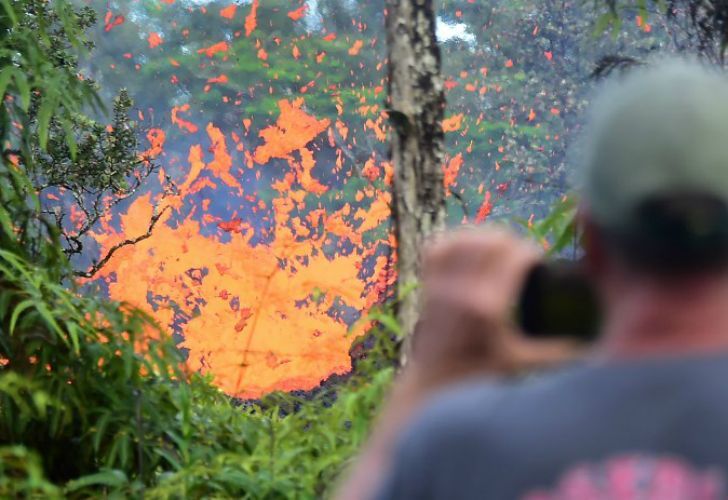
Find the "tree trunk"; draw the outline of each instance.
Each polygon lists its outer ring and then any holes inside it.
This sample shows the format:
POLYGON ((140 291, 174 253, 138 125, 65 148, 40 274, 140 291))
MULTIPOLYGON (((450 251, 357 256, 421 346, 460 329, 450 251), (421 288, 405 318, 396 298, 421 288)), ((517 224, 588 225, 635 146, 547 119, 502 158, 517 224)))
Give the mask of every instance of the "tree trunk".
POLYGON ((406 362, 411 343, 410 339, 419 315, 420 306, 419 293, 412 289, 418 278, 420 249, 425 238, 434 232, 443 228, 445 221, 445 194, 443 182, 444 136, 442 125, 445 101, 441 71, 441 57, 436 38, 436 19, 434 0, 387 0, 387 36, 389 48, 389 73, 390 119, 393 130, 391 136, 391 157, 394 168, 393 214, 398 245, 398 292, 397 315, 406 338, 401 361, 406 362))

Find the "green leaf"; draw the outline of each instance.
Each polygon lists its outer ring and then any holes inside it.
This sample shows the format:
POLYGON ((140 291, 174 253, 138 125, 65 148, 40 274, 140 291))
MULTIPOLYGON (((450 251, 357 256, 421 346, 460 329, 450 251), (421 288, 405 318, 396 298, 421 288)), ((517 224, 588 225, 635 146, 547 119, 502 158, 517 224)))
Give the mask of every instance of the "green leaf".
POLYGON ((61 126, 64 131, 65 139, 67 147, 68 146, 70 154, 72 160, 75 160, 77 156, 77 143, 75 138, 73 125, 68 119, 64 117, 59 120, 61 126))
POLYGON ((594 28, 594 35, 600 35, 604 33, 615 21, 615 15, 611 12, 606 12, 599 17, 595 23, 594 28))
POLYGON ((14 68, 13 75, 13 79, 20 95, 21 101, 21 108, 24 112, 28 111, 30 104, 30 86, 28 81, 26 75, 19 70, 14 68))
POLYGON ((128 484, 128 479, 124 472, 117 470, 107 470, 89 475, 73 480, 66 484, 65 489, 66 492, 73 492, 89 486, 106 486, 112 488, 118 488, 127 484, 128 484))
POLYGON ((70 338, 71 344, 73 347, 73 351, 76 355, 80 355, 80 343, 79 339, 80 337, 79 333, 81 330, 78 325, 74 322, 67 322, 66 325, 68 333, 68 337, 70 338))
POLYGON ((177 457, 175 457, 171 451, 164 449, 157 448, 153 451, 166 460, 176 470, 182 470, 182 465, 179 461, 177 457))
POLYGON ((4 96, 7 88, 13 75, 14 69, 13 67, 7 67, 0 70, 0 97, 4 96))
POLYGON ((64 343, 68 345, 69 343, 62 329, 54 317, 49 310, 44 302, 39 301, 34 305, 36 305, 36 309, 46 324, 64 343))
POLYGON ((100 444, 102 439, 105 435, 106 429, 112 417, 113 416, 111 412, 105 412, 96 422, 94 428, 94 432, 92 440, 94 449, 97 453, 100 451, 100 444))
POLYGON ((612 25, 612 28, 611 35, 614 41, 618 38, 621 31, 622 25, 622 20, 621 18, 617 16, 614 21, 612 25))
POLYGON ((415 281, 416 282, 411 282, 400 288, 398 296, 400 301, 401 300, 402 300, 410 294, 412 293, 419 288, 419 283, 415 281))
MULTIPOLYGON (((15 10, 9 0, 2 0, 2 4, 7 14, 10 19, 13 26, 17 24, 18 20, 15 10)), ((1 92, 0 95, 2 94, 1 92)))
POLYGON ((19 256, 5 250, 0 250, 0 257, 13 267, 13 269, 23 277, 27 284, 31 284, 34 286, 36 282, 34 275, 29 268, 26 262, 22 260, 19 256))
POLYGON ((565 226, 562 231, 558 234, 554 244, 550 249, 548 253, 551 255, 557 254, 565 249, 568 245, 572 243, 577 236, 576 231, 576 225, 575 216, 573 216, 569 222, 565 226))
POLYGON ((401 337, 402 333, 401 327, 396 319, 392 316, 388 314, 374 313, 369 315, 369 319, 380 323, 392 333, 398 337, 401 337))
POLYGON ((38 111, 37 119, 38 125, 38 135, 40 148, 44 150, 47 148, 48 134, 51 118, 57 107, 58 100, 57 95, 53 92, 46 96, 43 100, 38 111))
POLYGON ((26 299, 18 304, 13 310, 10 321, 8 333, 11 335, 13 334, 18 320, 23 312, 32 307, 36 304, 36 301, 32 299, 26 299))
POLYGON ((13 238, 14 236, 14 227, 9 215, 7 211, 2 207, 0 207, 0 226, 8 237, 13 238))

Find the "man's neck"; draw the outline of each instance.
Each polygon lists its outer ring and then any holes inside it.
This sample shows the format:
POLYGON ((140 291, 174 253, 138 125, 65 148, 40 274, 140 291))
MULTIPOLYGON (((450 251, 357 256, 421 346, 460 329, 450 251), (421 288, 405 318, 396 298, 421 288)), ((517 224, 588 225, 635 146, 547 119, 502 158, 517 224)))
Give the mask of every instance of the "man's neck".
POLYGON ((677 282, 668 284, 645 280, 621 291, 610 304, 602 338, 596 352, 600 358, 617 359, 717 352, 728 351, 728 279, 707 278, 698 280, 677 282))

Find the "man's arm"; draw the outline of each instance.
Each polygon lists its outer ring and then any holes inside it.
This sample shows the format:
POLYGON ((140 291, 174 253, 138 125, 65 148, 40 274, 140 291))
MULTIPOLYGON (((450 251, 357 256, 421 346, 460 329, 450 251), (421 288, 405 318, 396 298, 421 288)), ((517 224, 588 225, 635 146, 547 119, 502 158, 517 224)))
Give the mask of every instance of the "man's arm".
POLYGON ((512 309, 527 272, 541 257, 531 244, 501 229, 462 230, 431 243, 423 254, 423 311, 414 339, 411 360, 396 382, 370 439, 352 470, 339 489, 337 498, 341 500, 370 500, 378 492, 393 466, 396 445, 401 434, 428 401, 440 391, 467 378, 486 375, 497 376, 523 371, 535 367, 556 364, 573 358, 577 349, 572 343, 557 341, 536 341, 525 338, 514 329, 511 319, 512 309))

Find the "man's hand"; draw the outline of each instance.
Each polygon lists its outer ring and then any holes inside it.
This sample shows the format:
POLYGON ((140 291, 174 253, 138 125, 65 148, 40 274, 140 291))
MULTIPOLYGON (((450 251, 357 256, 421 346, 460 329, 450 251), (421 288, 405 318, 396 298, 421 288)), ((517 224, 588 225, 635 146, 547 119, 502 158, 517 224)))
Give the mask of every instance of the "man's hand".
POLYGON ((512 321, 515 304, 527 274, 542 256, 534 245, 502 228, 461 229, 453 233, 441 235, 424 249, 422 268, 422 293, 423 309, 414 339, 411 359, 410 376, 417 379, 425 386, 440 386, 474 374, 508 374, 568 360, 575 355, 575 345, 566 341, 537 341, 526 338, 516 329, 512 321))

